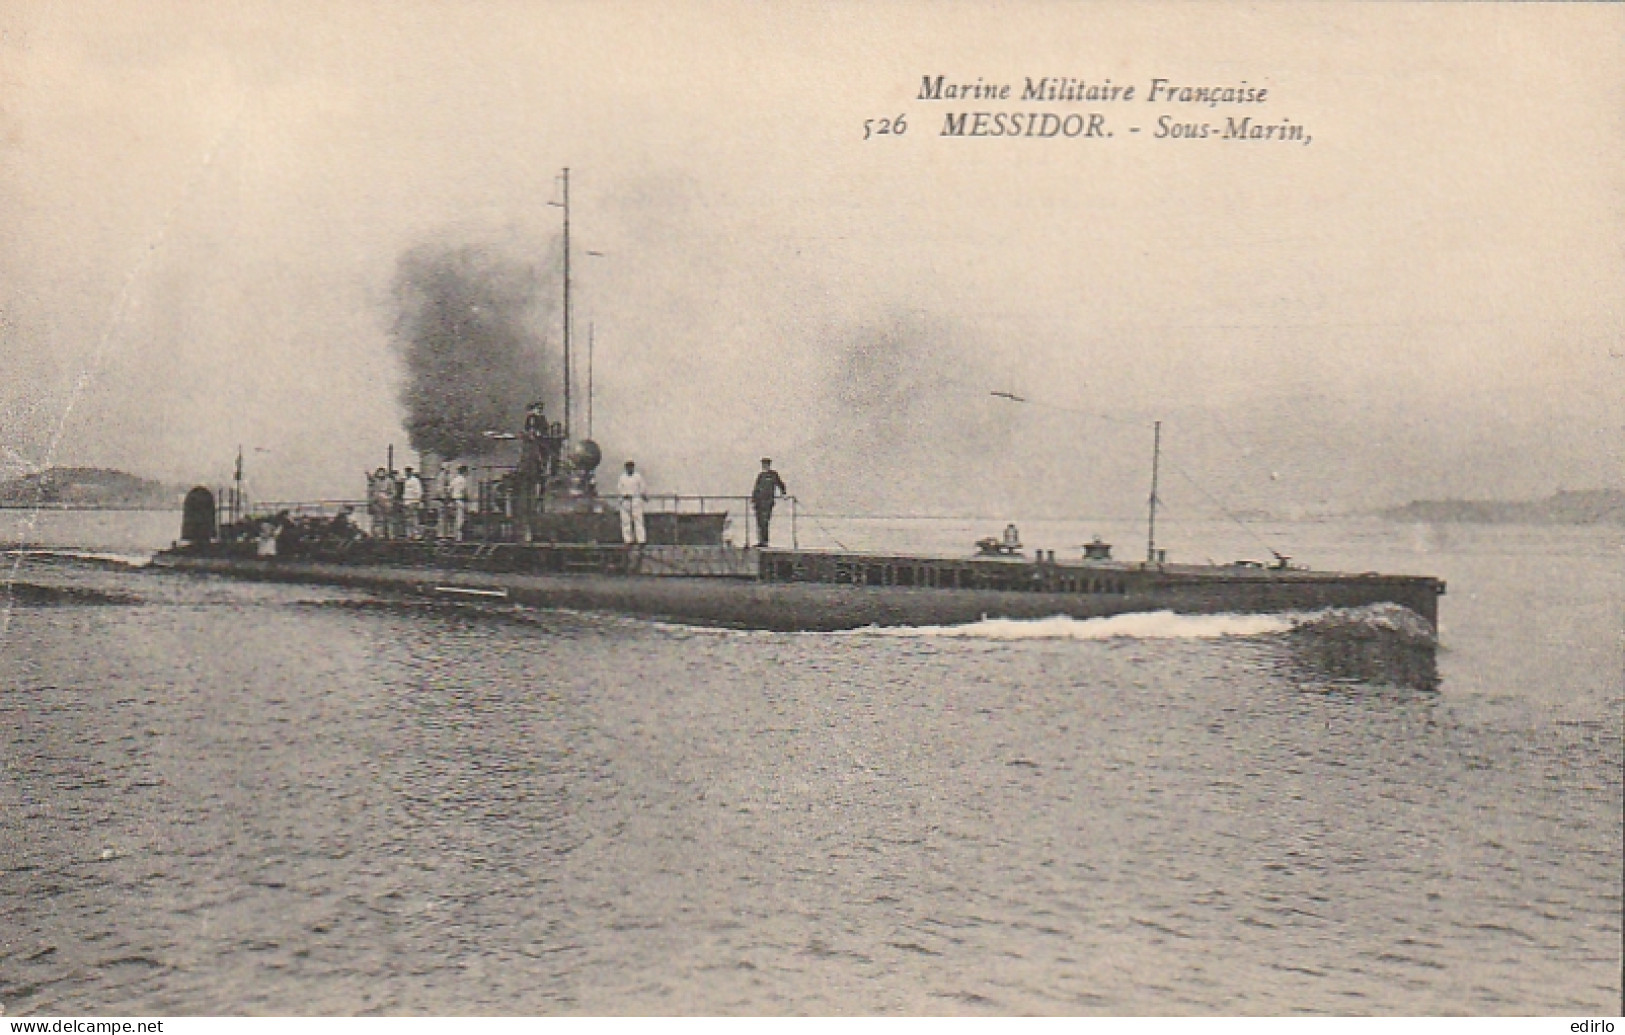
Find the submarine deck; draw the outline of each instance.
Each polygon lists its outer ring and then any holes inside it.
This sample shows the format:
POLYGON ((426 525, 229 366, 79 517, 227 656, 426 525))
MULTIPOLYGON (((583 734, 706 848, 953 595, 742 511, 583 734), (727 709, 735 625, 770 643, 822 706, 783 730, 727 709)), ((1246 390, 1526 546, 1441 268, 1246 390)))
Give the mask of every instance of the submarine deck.
POLYGON ((1149 567, 1119 562, 1062 563, 718 547, 650 546, 637 551, 617 546, 360 542, 351 550, 310 549, 297 557, 257 558, 219 544, 167 551, 154 560, 160 567, 258 580, 323 583, 434 596, 494 595, 532 606, 611 612, 710 625, 790 631, 821 631, 876 626, 961 624, 989 617, 1027 619, 1064 615, 1080 618, 1165 610, 1181 613, 1273 613, 1394 603, 1410 608, 1436 629, 1440 580, 1424 577, 1189 565, 1149 567))

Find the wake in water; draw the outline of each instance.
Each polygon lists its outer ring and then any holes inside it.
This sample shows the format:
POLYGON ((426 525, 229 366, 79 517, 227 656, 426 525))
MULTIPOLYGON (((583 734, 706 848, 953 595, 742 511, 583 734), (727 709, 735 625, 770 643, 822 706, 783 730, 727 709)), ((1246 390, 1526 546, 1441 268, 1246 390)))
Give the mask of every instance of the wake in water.
POLYGON ((0 635, 8 633, 13 608, 71 606, 128 605, 142 603, 141 598, 131 594, 102 588, 74 584, 73 569, 94 568, 126 570, 145 567, 150 561, 150 555, 132 555, 71 548, 27 545, 11 545, 0 549, 0 635), (54 574, 53 582, 35 582, 21 577, 26 574, 54 574), (57 581, 64 578, 71 584, 64 585, 57 581))
POLYGON ((991 642, 1012 642, 1061 639, 1077 641, 1242 639, 1275 646, 1270 653, 1306 687, 1330 688, 1349 685, 1392 686, 1423 690, 1437 689, 1436 638, 1427 620, 1398 604, 1378 604, 1363 607, 1277 614, 1184 615, 1166 611, 1083 619, 1061 616, 1037 620, 990 619, 961 626, 867 628, 836 635, 991 642))
POLYGON ((1291 617, 1286 615, 1243 615, 1239 614, 1185 615, 1167 611, 1122 614, 1088 619, 1059 616, 1035 620, 987 619, 966 625, 940 626, 867 627, 843 634, 908 638, 937 638, 1011 641, 1057 639, 1085 641, 1125 638, 1136 639, 1211 639, 1240 636, 1244 637, 1290 632, 1294 627, 1291 617))
POLYGON ((21 560, 26 558, 51 560, 58 559, 75 562, 117 566, 123 568, 141 568, 150 565, 153 553, 127 553, 67 547, 38 546, 21 544, 5 547, 0 553, 7 558, 21 560))
POLYGON ((1086 619, 1061 616, 1033 620, 989 619, 964 625, 937 626, 867 627, 843 635, 1009 641, 1061 639, 1087 641, 1119 639, 1184 640, 1271 636, 1291 633, 1356 638, 1395 637, 1422 647, 1434 644, 1433 631, 1422 617, 1399 604, 1376 604, 1357 608, 1333 608, 1320 611, 1271 614, 1235 614, 1189 615, 1166 611, 1131 613, 1086 619))
POLYGON ((1293 632, 1352 639, 1391 638, 1409 646, 1432 648, 1438 646, 1436 634, 1427 620, 1408 608, 1396 603, 1379 603, 1356 608, 1333 608, 1294 616, 1293 632))
POLYGON ((0 584, 0 610, 14 605, 27 606, 129 605, 141 603, 140 598, 127 594, 74 586, 54 586, 18 581, 7 581, 0 584))

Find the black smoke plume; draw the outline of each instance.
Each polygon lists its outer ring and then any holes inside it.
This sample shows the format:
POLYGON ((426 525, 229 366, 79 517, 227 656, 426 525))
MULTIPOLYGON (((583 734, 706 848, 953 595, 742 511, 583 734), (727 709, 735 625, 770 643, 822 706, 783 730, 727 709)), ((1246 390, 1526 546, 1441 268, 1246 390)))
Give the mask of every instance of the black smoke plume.
POLYGON ((392 336, 405 364, 406 379, 400 394, 412 448, 448 458, 475 454, 488 447, 486 431, 517 432, 528 404, 539 399, 551 402, 559 376, 542 330, 551 323, 553 293, 546 282, 552 275, 535 265, 480 245, 450 246, 436 243, 417 246, 400 258, 392 291, 398 309, 392 336))

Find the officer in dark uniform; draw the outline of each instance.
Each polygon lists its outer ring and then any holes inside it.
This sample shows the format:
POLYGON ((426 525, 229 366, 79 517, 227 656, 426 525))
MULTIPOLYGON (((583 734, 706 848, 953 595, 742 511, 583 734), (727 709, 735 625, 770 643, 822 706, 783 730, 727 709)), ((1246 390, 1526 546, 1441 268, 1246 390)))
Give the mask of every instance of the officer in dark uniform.
POLYGON ((548 426, 544 410, 544 405, 540 400, 529 405, 524 423, 522 439, 527 444, 533 445, 539 450, 540 444, 546 435, 548 426))
POLYGON ((546 441, 547 423, 542 402, 538 401, 531 404, 525 417, 520 440, 520 458, 513 482, 516 516, 519 522, 522 541, 531 543, 533 535, 533 518, 547 474, 546 441))
POLYGON ((758 545, 766 548, 769 544, 769 529, 772 512, 778 495, 788 495, 787 487, 781 477, 772 467, 771 458, 763 458, 761 462, 762 469, 757 475, 751 496, 752 505, 755 511, 758 531, 758 545))

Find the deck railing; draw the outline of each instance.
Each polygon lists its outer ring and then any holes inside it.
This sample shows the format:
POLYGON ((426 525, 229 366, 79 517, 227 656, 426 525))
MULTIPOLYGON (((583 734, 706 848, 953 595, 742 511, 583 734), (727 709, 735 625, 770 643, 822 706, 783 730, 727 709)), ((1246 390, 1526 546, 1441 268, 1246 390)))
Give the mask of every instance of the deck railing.
MULTIPOLYGON (((376 538, 405 538, 406 523, 398 501, 388 515, 382 515, 383 526, 378 527, 380 518, 367 499, 333 499, 255 501, 243 511, 243 519, 266 519, 285 512, 292 518, 332 518, 348 507, 357 526, 376 538)), ((727 512, 736 508, 748 520, 744 530, 748 547, 756 531, 754 501, 747 495, 652 493, 646 497, 645 513, 701 514, 727 512)), ((441 509, 451 502, 430 496, 423 501, 423 528, 418 537, 439 538, 441 509)), ((614 495, 588 498, 590 513, 618 514, 619 498, 614 495)), ((792 547, 799 548, 798 507, 796 496, 778 498, 789 510, 792 547)), ((499 523, 479 521, 470 537, 475 541, 496 539, 491 533, 499 523)), ((512 498, 502 498, 494 511, 509 521, 514 518, 512 498)), ((229 519, 229 509, 217 503, 217 519, 223 526, 229 519)), ((470 500, 469 516, 478 516, 481 512, 476 501, 470 500)))

